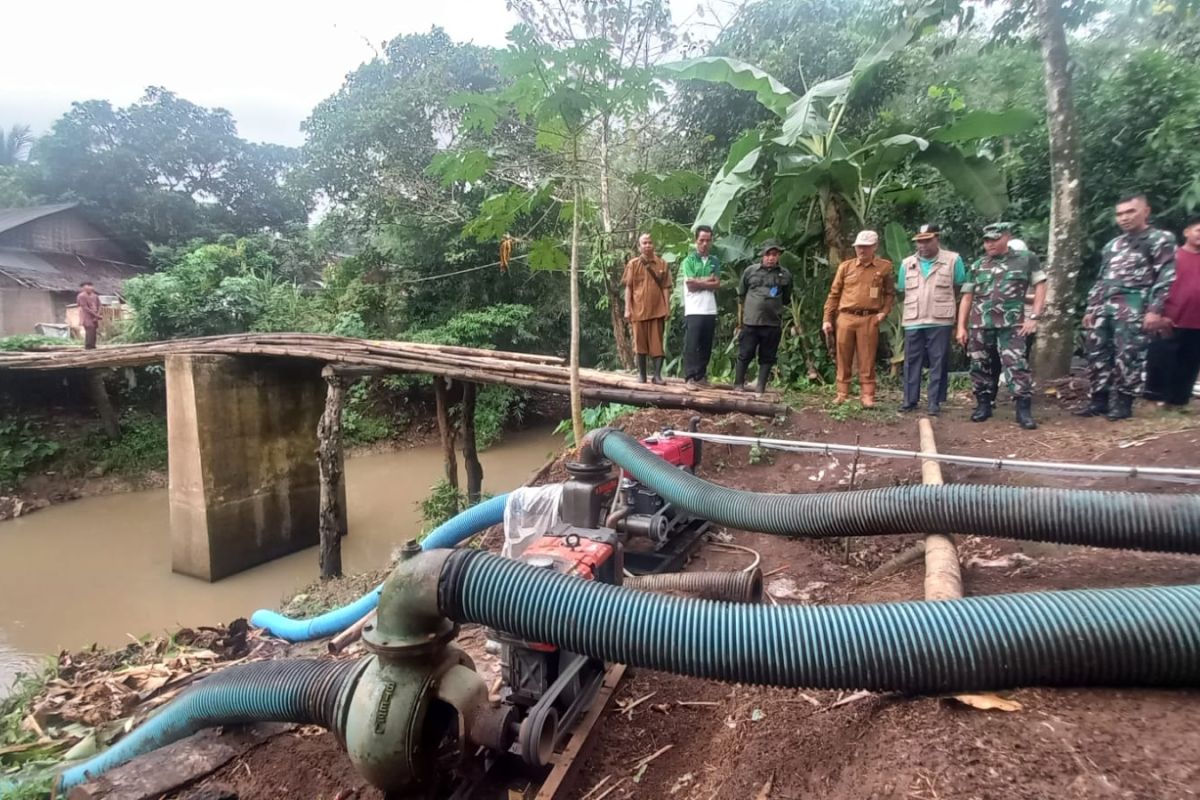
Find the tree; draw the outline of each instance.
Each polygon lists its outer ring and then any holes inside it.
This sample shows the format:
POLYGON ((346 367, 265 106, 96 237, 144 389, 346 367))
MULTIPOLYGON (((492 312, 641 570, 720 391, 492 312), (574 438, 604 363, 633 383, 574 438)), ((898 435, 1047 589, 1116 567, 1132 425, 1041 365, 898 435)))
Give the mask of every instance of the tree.
POLYGON ((475 130, 490 134, 502 128, 533 137, 538 149, 533 153, 496 151, 496 157, 480 149, 444 153, 434 160, 430 169, 448 182, 469 183, 490 175, 509 184, 509 188, 488 198, 482 205, 480 215, 465 231, 476 238, 498 240, 511 235, 519 219, 528 218, 528 227, 517 239, 528 242, 528 260, 533 269, 570 269, 571 344, 570 348, 572 419, 578 442, 582 442, 584 431, 578 373, 580 358, 580 306, 579 289, 583 224, 595 218, 594 206, 585 188, 590 181, 606 182, 604 170, 596 171, 584 148, 604 137, 603 124, 644 114, 658 94, 651 71, 643 67, 625 67, 615 60, 610 41, 599 39, 573 40, 556 47, 541 40, 529 27, 517 27, 510 35, 510 47, 501 57, 501 72, 509 82, 496 92, 461 97, 468 112, 464 123, 475 130), (562 256, 562 237, 543 234, 553 206, 571 226, 567 257, 562 256), (533 216, 533 209, 545 207, 539 216, 533 216))
POLYGON ((108 101, 96 100, 75 103, 34 146, 29 189, 51 201, 80 200, 103 226, 135 252, 145 250, 147 244, 180 244, 198 236, 213 237, 221 233, 247 234, 264 230, 277 230, 306 219, 311 202, 308 192, 295 181, 296 151, 275 145, 257 145, 239 138, 229 111, 200 107, 160 87, 151 87, 140 101, 125 108, 114 108, 108 101))
POLYGON ((1061 0, 1034 0, 1039 28, 1046 88, 1051 179, 1051 204, 1049 246, 1047 255, 1049 284, 1047 295, 1047 315, 1037 342, 1034 365, 1039 375, 1051 380, 1069 374, 1074 347, 1074 317, 1069 304, 1082 263, 1082 229, 1080 210, 1082 176, 1078 154, 1068 52, 1061 0))
POLYGON ((25 160, 33 143, 33 139, 30 126, 13 124, 7 134, 0 128, 0 167, 11 167, 25 160))
POLYGON ((830 264, 837 263, 846 251, 844 216, 848 212, 859 226, 867 223, 873 204, 880 198, 909 188, 893 179, 910 160, 936 169, 955 189, 990 217, 999 217, 1008 202, 1006 188, 993 160, 970 143, 1019 131, 1036 122, 1027 111, 971 112, 952 122, 929 130, 882 128, 860 142, 843 136, 841 128, 857 86, 915 38, 912 25, 882 40, 863 54, 848 72, 810 87, 802 96, 790 90, 771 75, 752 65, 725 57, 704 57, 666 65, 663 70, 677 78, 716 82, 754 93, 758 101, 778 117, 778 123, 746 132, 731 146, 728 158, 711 183, 695 222, 730 231, 741 197, 752 189, 765 188, 768 208, 759 223, 760 231, 791 238, 798 228, 804 237, 816 233, 823 243, 830 264), (820 223, 813 231, 814 211, 820 223), (806 209, 802 219, 795 212, 806 209))

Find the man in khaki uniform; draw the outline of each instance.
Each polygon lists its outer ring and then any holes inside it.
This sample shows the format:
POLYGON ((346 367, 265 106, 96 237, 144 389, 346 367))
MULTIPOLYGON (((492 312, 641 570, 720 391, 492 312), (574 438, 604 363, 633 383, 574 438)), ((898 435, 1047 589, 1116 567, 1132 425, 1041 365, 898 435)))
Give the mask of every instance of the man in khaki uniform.
POLYGON ((875 406, 876 376, 876 357, 880 325, 890 312, 895 296, 893 266, 889 260, 876 257, 879 236, 874 231, 864 230, 857 235, 854 245, 856 256, 839 264, 824 307, 823 328, 826 335, 834 331, 836 321, 837 403, 844 403, 848 399, 854 360, 857 354, 862 406, 867 407, 875 406))
POLYGON ((625 288, 625 317, 631 324, 640 382, 645 383, 647 379, 647 358, 652 359, 653 371, 652 383, 664 384, 661 372, 664 355, 663 338, 665 323, 670 311, 669 296, 672 285, 672 274, 665 262, 655 254, 654 244, 650 235, 646 233, 639 237, 639 255, 627 262, 623 276, 625 288))

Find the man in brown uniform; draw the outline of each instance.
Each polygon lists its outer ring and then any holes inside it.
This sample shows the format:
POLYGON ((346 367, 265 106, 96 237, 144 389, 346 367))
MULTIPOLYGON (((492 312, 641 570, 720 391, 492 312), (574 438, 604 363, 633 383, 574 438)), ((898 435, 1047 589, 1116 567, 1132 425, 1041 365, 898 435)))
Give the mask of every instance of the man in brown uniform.
POLYGON ((77 296, 77 303, 80 313, 80 323, 85 333, 85 349, 95 349, 97 342, 97 333, 101 318, 101 307, 99 295, 95 291, 93 284, 88 281, 81 283, 81 290, 77 296))
POLYGON ((672 282, 670 270, 664 261, 655 254, 654 244, 649 233, 643 233, 639 239, 640 255, 627 262, 623 276, 625 288, 625 317, 631 324, 640 382, 647 381, 647 357, 653 360, 653 383, 662 385, 663 337, 666 320, 669 314, 669 298, 672 282))
POLYGON ((854 359, 857 354, 862 406, 867 407, 875 406, 876 376, 876 357, 880 325, 892 309, 895 293, 892 263, 888 260, 876 257, 879 236, 874 231, 864 230, 859 233, 854 243, 856 257, 839 263, 824 308, 823 329, 826 334, 833 332, 836 321, 837 403, 844 403, 848 399, 854 359))

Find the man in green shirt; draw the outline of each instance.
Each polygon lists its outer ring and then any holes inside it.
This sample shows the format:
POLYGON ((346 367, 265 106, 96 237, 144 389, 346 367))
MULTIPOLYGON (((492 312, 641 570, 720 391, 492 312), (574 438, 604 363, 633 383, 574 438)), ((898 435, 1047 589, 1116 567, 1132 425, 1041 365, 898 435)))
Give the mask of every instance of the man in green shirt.
POLYGON ((680 281, 685 317, 685 339, 683 356, 686 385, 692 388, 707 384, 707 369, 711 356, 718 311, 716 293, 719 287, 720 262, 716 255, 710 252, 713 238, 712 227, 701 225, 695 229, 695 247, 682 262, 680 269, 680 281))
POLYGON ((792 278, 789 271, 779 265, 782 248, 778 241, 771 239, 763 243, 761 262, 747 267, 741 277, 738 287, 738 329, 739 351, 735 374, 735 390, 744 391, 745 377, 750 362, 757 356, 758 370, 756 393, 761 396, 765 392, 771 369, 776 362, 785 310, 791 301, 792 278))

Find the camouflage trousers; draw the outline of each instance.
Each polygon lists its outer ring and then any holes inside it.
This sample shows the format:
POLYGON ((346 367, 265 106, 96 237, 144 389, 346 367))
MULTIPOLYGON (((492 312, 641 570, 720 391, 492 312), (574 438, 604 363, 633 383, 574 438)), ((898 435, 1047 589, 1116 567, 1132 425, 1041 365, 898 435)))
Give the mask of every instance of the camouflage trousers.
POLYGON ((1140 317, 1132 320, 1120 320, 1107 316, 1099 316, 1091 328, 1084 328, 1083 354, 1087 360, 1091 393, 1113 390, 1133 396, 1141 395, 1143 389, 1147 354, 1151 336, 1142 329, 1143 321, 1140 317))
POLYGON ((1026 355, 1026 337, 1020 334, 1017 327, 1005 328, 970 328, 968 334, 967 352, 970 359, 970 376, 974 393, 978 397, 996 398, 1001 373, 1014 396, 1019 398, 1030 397, 1032 393, 1032 379, 1026 355))

